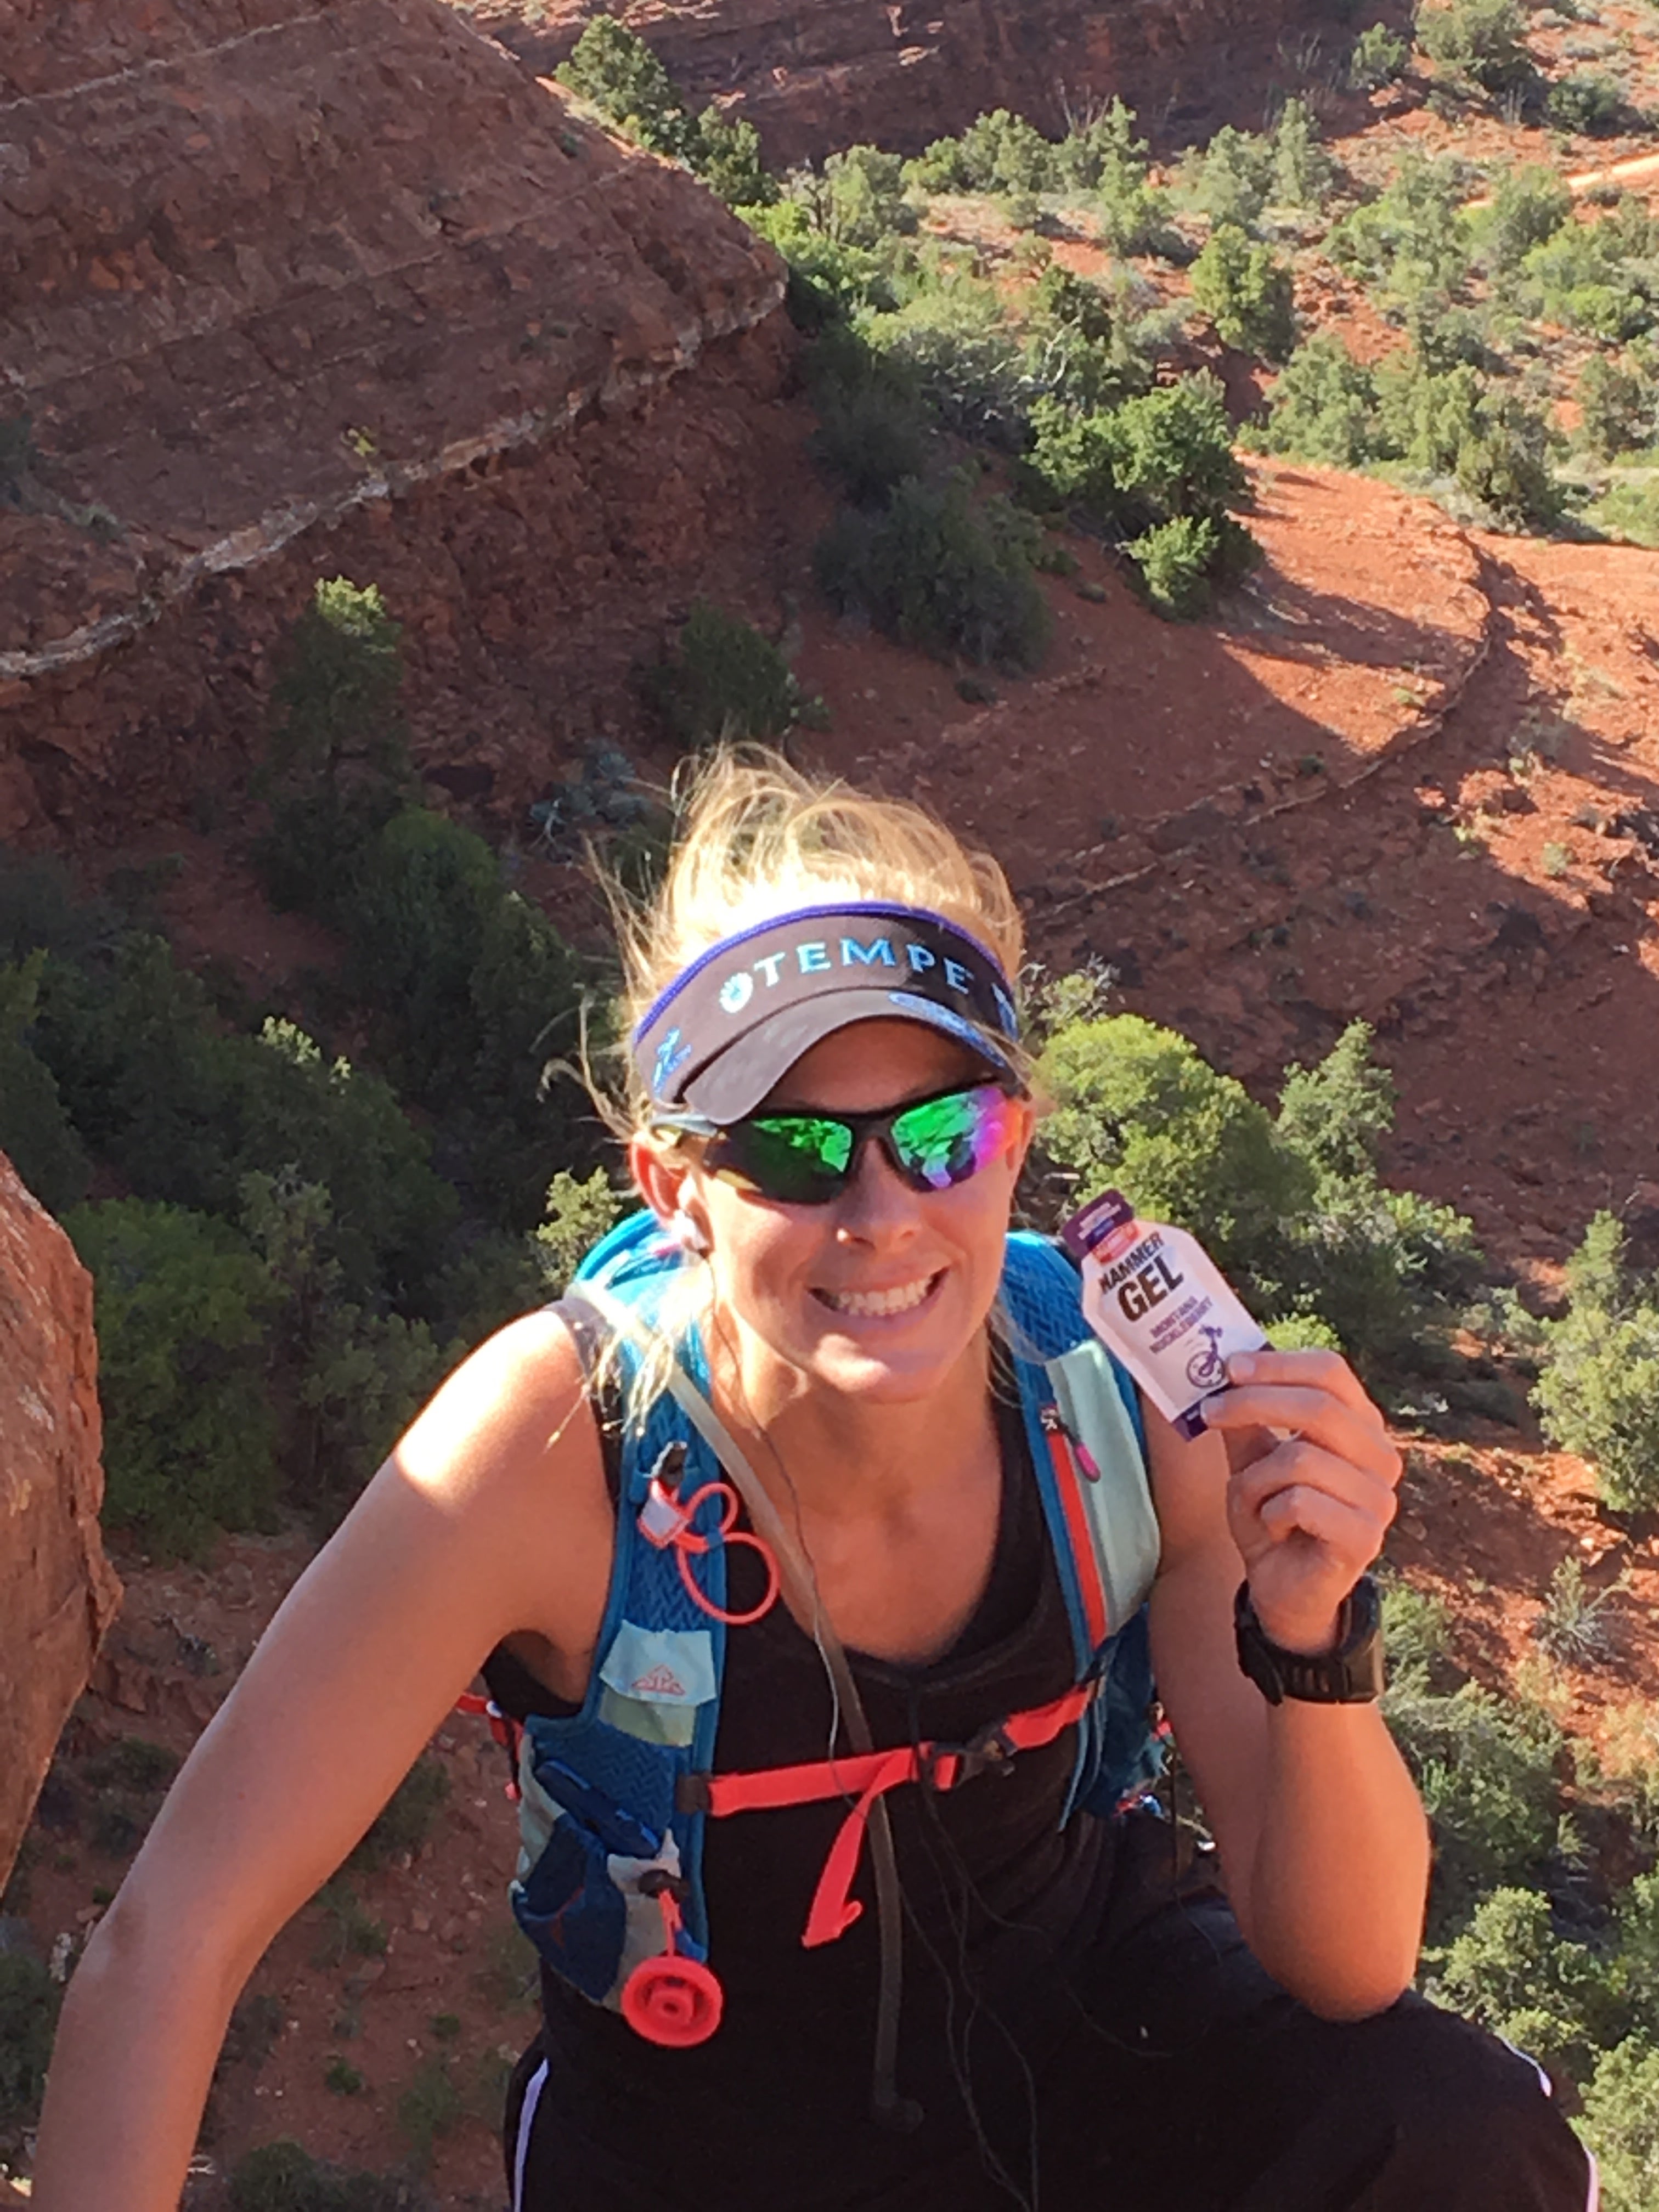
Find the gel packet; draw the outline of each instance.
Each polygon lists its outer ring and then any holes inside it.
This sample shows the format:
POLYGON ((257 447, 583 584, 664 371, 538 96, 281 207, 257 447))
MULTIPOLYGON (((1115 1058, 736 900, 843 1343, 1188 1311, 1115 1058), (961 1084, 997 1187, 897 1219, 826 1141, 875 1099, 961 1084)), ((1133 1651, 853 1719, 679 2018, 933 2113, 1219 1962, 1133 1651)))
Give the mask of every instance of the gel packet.
POLYGON ((1060 1229, 1060 1240, 1082 1267, 1084 1314, 1095 1334, 1123 1362, 1154 1405, 1185 1437, 1203 1433, 1202 1400, 1227 1386, 1225 1362, 1231 1354, 1264 1349, 1268 1340, 1195 1238, 1179 1228, 1139 1221, 1123 1193, 1111 1188, 1075 1213, 1060 1229))

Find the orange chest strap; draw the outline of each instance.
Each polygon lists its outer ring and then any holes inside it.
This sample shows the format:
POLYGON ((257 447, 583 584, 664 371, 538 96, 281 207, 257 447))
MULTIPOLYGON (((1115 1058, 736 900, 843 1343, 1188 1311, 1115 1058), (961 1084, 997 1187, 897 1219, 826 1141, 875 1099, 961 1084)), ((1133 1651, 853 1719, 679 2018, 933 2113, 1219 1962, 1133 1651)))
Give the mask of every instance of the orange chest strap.
POLYGON ((802 1941, 810 1948, 836 1940, 851 1927, 863 1911, 861 1904, 850 1897, 872 1807, 889 1789, 913 1782, 946 1792, 983 1771, 1005 1765, 1018 1752, 1045 1747, 1084 1715, 1096 1693, 1098 1682, 1091 1680, 1050 1703, 990 1725, 967 1744, 924 1743, 823 1761, 738 1773, 684 1777, 678 1791, 681 1810, 704 1812, 714 1817, 836 1799, 852 1802, 820 1874, 802 1941))

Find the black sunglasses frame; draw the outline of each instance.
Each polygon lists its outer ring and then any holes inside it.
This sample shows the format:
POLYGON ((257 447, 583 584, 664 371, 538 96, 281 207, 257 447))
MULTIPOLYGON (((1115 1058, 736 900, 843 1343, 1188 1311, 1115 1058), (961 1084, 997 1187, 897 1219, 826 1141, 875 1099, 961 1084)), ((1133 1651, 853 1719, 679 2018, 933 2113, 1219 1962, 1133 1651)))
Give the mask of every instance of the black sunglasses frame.
POLYGON ((728 1125, 691 1113, 653 1115, 649 1127, 713 1146, 747 1125, 797 1119, 836 1124, 849 1131, 852 1142, 846 1169, 811 1194, 781 1197, 766 1190, 736 1162, 725 1170, 716 1158, 706 1157, 705 1164, 712 1174, 737 1176, 742 1186, 775 1203, 814 1205, 831 1203, 843 1193, 855 1176, 866 1142, 873 1138, 893 1170, 906 1185, 923 1195, 971 1179, 978 1166, 942 1187, 915 1176, 900 1159, 891 1135, 894 1122, 920 1108, 985 1091, 994 1091, 1010 1101, 1025 1096, 1023 1087, 1011 1081, 988 1079, 973 1084, 958 1083, 884 1109, 856 1114, 801 1108, 754 1113, 728 1125))

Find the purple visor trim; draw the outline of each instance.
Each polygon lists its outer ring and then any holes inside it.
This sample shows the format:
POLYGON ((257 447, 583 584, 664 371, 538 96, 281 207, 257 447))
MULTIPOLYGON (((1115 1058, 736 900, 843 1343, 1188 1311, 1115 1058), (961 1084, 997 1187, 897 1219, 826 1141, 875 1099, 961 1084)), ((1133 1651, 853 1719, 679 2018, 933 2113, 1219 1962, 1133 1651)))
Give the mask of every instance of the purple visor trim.
MULTIPOLYGON (((977 937, 931 909, 879 902, 838 902, 786 911, 717 941, 687 966, 655 999, 633 1030, 632 1042, 636 1047, 662 1014, 708 965, 761 935, 795 923, 840 917, 879 918, 903 921, 918 921, 964 939, 990 965, 1008 991, 1006 974, 994 952, 977 937)), ((1016 1036, 1017 1026, 1006 1026, 1004 1034, 1016 1036)))
POLYGON ((848 1024, 897 1014, 947 1032, 1003 1073, 1012 1070, 1004 1047, 1018 1035, 1018 1012, 1002 964, 978 939, 929 909, 886 902, 848 901, 791 910, 731 935, 700 955, 659 997, 633 1034, 633 1060, 641 1082, 659 1108, 687 1107, 720 1123, 748 1114, 814 1042, 848 1024))

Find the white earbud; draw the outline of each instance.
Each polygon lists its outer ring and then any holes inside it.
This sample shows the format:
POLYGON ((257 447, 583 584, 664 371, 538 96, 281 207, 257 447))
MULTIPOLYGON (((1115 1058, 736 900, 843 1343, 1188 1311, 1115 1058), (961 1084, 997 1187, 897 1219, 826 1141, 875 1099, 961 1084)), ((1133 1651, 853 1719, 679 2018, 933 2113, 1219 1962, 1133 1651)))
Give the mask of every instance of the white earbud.
POLYGON ((685 1209, 680 1208, 672 1218, 670 1226, 682 1249, 695 1257, 706 1257, 710 1249, 708 1236, 685 1209))

